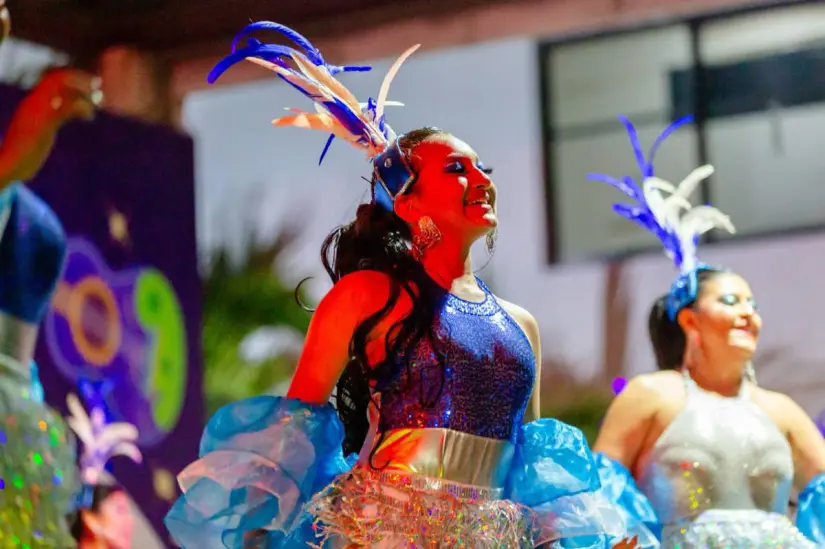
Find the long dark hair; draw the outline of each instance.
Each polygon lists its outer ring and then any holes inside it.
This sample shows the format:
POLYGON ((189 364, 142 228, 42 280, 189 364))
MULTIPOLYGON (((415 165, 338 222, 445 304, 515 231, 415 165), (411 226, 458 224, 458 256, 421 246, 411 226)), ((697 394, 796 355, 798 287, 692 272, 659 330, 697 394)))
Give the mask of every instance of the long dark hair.
MULTIPOLYGON (((349 360, 336 386, 335 397, 336 409, 345 428, 344 453, 358 452, 364 444, 369 427, 367 410, 372 398, 371 384, 376 383, 379 391, 382 383, 390 378, 397 357, 407 355, 425 337, 430 338, 443 369, 443 358, 438 351, 433 331, 436 302, 443 291, 426 273, 421 264, 410 254, 412 235, 408 224, 395 214, 374 203, 366 203, 358 207, 355 220, 332 231, 324 241, 321 252, 323 265, 334 284, 348 274, 361 270, 373 270, 387 273, 391 281, 390 294, 384 307, 363 321, 354 331, 349 348, 349 360), (392 310, 398 302, 402 291, 413 301, 410 313, 390 327, 385 339, 386 358, 379 364, 369 364, 366 347, 369 335, 392 310)), ((399 139, 399 147, 408 158, 412 156, 416 146, 431 137, 447 133, 436 128, 422 128, 408 133, 399 139)), ((443 374, 442 385, 432 401, 422 403, 433 406, 440 396, 443 385, 443 374)))
MULTIPOLYGON (((656 300, 650 310, 648 323, 649 335, 653 348, 657 364, 658 370, 681 369, 687 341, 685 332, 676 320, 671 320, 668 314, 665 302, 668 294, 664 294, 656 300)), ((728 272, 719 269, 703 268, 697 272, 697 295, 701 293, 704 284, 719 275, 728 272)), ((685 305, 690 308, 695 304, 695 300, 685 305)))
MULTIPOLYGON (((124 488, 119 485, 97 485, 93 487, 91 506, 85 511, 98 512, 102 504, 109 496, 117 493, 124 492, 124 488)), ((75 541, 80 542, 86 531, 82 518, 82 512, 79 510, 68 519, 71 525, 71 534, 75 541)))

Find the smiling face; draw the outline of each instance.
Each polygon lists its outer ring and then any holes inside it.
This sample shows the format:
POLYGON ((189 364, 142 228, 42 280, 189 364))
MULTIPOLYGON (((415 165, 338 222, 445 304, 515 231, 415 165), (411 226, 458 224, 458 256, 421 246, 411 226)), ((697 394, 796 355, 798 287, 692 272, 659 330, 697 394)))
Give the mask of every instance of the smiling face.
POLYGON ((413 226, 423 215, 430 217, 445 237, 471 242, 481 238, 497 226, 496 203, 496 188, 490 177, 491 171, 482 164, 477 154, 468 144, 449 134, 436 134, 417 145, 410 156, 410 160, 418 176, 409 193, 396 197, 396 213, 413 226))
POLYGON ((748 361, 756 350, 762 323, 750 286, 741 276, 731 273, 720 273, 702 283, 701 290, 693 307, 680 312, 679 321, 686 333, 690 330, 695 330, 705 350, 712 356, 734 356, 748 361))

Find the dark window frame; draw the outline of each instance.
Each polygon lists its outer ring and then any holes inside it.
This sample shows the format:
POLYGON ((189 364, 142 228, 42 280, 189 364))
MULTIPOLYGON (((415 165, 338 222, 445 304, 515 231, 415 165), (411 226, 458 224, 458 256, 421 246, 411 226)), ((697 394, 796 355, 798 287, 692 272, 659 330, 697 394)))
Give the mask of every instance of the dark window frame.
MULTIPOLYGON (((675 16, 650 22, 643 22, 616 28, 587 32, 539 42, 536 51, 536 61, 538 74, 543 183, 545 206, 546 262, 551 265, 594 260, 611 260, 662 252, 659 247, 643 247, 613 252, 605 252, 596 257, 567 260, 561 260, 559 252, 559 231, 555 197, 557 191, 555 183, 553 146, 556 140, 556 131, 552 124, 551 70, 549 61, 552 50, 557 47, 609 37, 614 37, 675 26, 688 26, 693 60, 690 69, 693 92, 691 97, 695 122, 696 147, 699 165, 708 163, 707 139, 705 126, 708 119, 708 106, 702 91, 707 85, 705 79, 708 73, 701 58, 700 47, 700 37, 702 25, 751 14, 772 12, 804 5, 823 4, 823 0, 787 0, 772 2, 756 6, 746 6, 723 9, 688 17, 675 16)), ((785 236, 825 232, 825 223, 807 226, 801 226, 733 235, 720 239, 711 233, 703 239, 705 244, 721 245, 756 240, 769 240, 785 236)), ((700 185, 700 198, 703 203, 711 202, 710 179, 700 185)), ((684 113, 672 112, 669 118, 674 118, 684 113)))

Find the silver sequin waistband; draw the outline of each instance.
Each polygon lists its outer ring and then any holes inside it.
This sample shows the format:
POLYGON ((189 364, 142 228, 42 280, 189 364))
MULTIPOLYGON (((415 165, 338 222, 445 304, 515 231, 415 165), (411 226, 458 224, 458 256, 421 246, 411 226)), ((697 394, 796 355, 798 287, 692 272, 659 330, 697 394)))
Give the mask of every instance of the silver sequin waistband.
POLYGON ((392 486, 401 486, 430 493, 436 493, 448 495, 458 499, 475 500, 497 500, 503 497, 503 488, 494 488, 478 487, 441 479, 403 472, 383 470, 378 471, 365 467, 358 467, 358 472, 376 483, 392 486))

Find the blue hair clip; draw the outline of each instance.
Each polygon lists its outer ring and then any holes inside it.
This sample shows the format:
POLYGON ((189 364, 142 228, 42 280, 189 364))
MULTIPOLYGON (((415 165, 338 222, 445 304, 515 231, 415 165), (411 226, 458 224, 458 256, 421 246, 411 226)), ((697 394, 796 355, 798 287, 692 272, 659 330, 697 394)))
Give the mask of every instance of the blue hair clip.
POLYGON ((395 197, 405 192, 415 180, 416 176, 408 160, 400 148, 397 139, 373 161, 375 183, 373 187, 373 201, 388 211, 393 211, 395 197))
POLYGON ((709 165, 700 166, 694 170, 677 186, 655 176, 653 161, 655 154, 665 139, 680 127, 694 120, 691 116, 681 118, 669 126, 657 137, 647 156, 642 149, 636 129, 626 117, 620 116, 620 120, 626 128, 641 175, 641 187, 630 175, 619 179, 603 174, 589 174, 588 179, 609 184, 634 200, 636 204, 614 204, 613 209, 616 213, 639 224, 658 238, 668 256, 681 273, 672 285, 666 301, 667 313, 673 321, 679 311, 695 299, 698 287, 697 276, 700 271, 711 269, 706 265, 699 263, 696 254, 699 237, 713 228, 722 228, 732 233, 736 231, 728 216, 717 209, 707 205, 693 207, 688 198, 702 181, 713 173, 713 167, 709 165))
POLYGON ((331 134, 325 144, 319 162, 322 161, 334 138, 338 137, 363 150, 374 163, 374 171, 381 184, 374 192, 376 203, 392 210, 392 197, 415 177, 398 147, 395 134, 385 119, 384 111, 387 106, 399 106, 403 104, 387 100, 390 84, 403 63, 419 46, 412 46, 398 58, 385 76, 376 99, 371 98, 365 103, 359 102, 353 93, 334 77, 337 73, 370 70, 368 66, 337 66, 326 63, 320 51, 303 36, 286 26, 271 22, 258 22, 246 26, 235 38, 232 45, 232 53, 219 62, 208 75, 208 82, 213 83, 231 66, 243 60, 251 61, 268 69, 316 104, 316 112, 310 113, 291 109, 295 114, 274 120, 275 126, 293 126, 324 131, 331 134), (273 30, 293 41, 300 49, 274 44, 265 44, 247 36, 257 30, 273 30), (238 48, 238 44, 243 39, 247 39, 247 46, 238 48))

